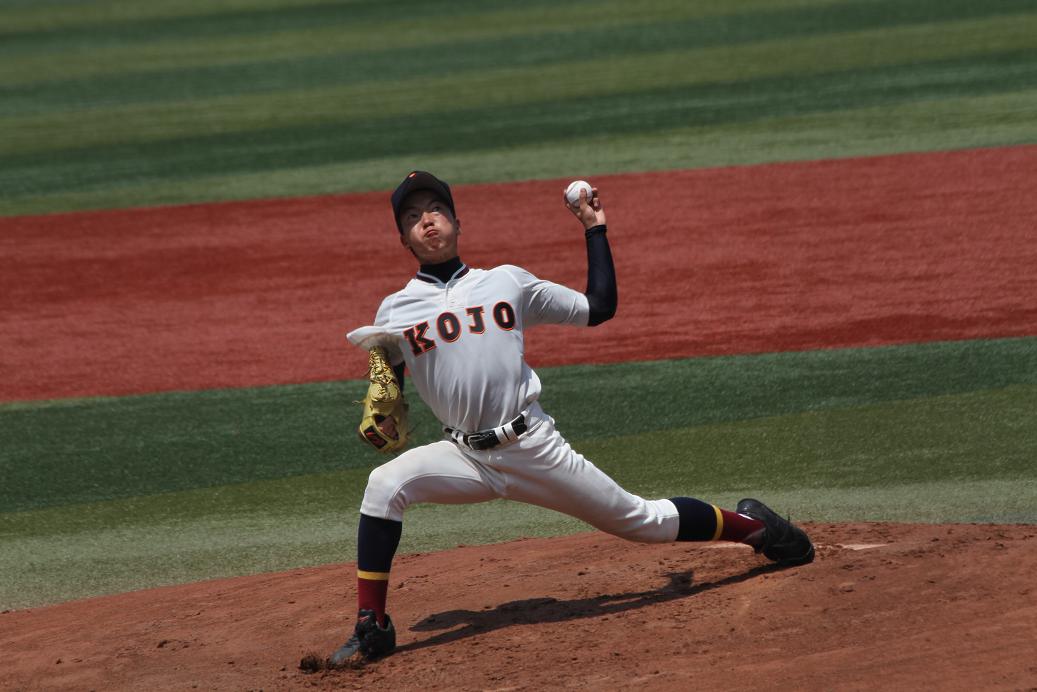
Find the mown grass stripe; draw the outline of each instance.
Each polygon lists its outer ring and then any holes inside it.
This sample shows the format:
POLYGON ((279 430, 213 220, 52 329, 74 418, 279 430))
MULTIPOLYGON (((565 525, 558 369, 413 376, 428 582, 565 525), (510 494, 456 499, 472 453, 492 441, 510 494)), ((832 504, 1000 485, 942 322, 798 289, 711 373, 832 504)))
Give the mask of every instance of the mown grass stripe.
POLYGON ((673 487, 733 491, 749 486, 783 490, 812 488, 822 492, 831 489, 857 487, 885 488, 938 481, 1037 478, 1032 462, 1037 456, 1037 423, 1031 413, 1037 409, 1037 385, 1017 385, 1000 389, 887 401, 863 406, 850 406, 728 422, 686 426, 643 432, 638 428, 621 437, 581 439, 576 447, 626 486, 664 490, 662 478, 673 487))
POLYGON ((957 21, 1001 16, 1027 8, 1009 3, 993 5, 950 3, 911 3, 871 2, 861 7, 825 6, 814 8, 789 8, 731 16, 634 22, 621 26, 581 26, 578 30, 564 23, 538 27, 538 31, 508 35, 498 31, 494 35, 473 40, 459 40, 450 33, 448 42, 428 46, 419 61, 401 60, 398 45, 375 50, 345 49, 313 56, 312 39, 301 34, 300 55, 267 58, 267 51, 257 53, 266 59, 228 65, 178 66, 160 70, 141 71, 133 64, 122 66, 122 72, 91 78, 69 78, 0 88, 0 114, 38 113, 60 108, 81 109, 88 106, 211 97, 296 88, 301 82, 311 87, 393 81, 424 76, 457 75, 506 67, 516 68, 554 64, 607 55, 612 58, 679 49, 736 44, 927 23, 950 16, 957 21))
MULTIPOLYGON (((58 200, 84 199, 86 206, 103 206, 103 199, 124 199, 143 186, 148 192, 136 203, 185 201, 199 179, 225 179, 226 191, 203 187, 206 199, 256 195, 257 189, 235 195, 230 188, 247 189, 246 178, 265 175, 289 178, 295 187, 315 179, 299 172, 334 165, 346 166, 343 187, 371 190, 382 178, 363 177, 367 162, 408 158, 403 168, 412 167, 414 156, 429 161, 466 157, 465 171, 475 170, 480 159, 505 151, 510 159, 536 148, 549 152, 526 177, 563 176, 573 161, 563 150, 575 140, 593 137, 606 140, 612 163, 629 170, 663 167, 639 147, 644 137, 697 128, 712 136, 787 118, 826 115, 836 122, 843 112, 879 108, 889 112, 909 104, 1033 91, 1037 70, 1032 38, 1037 31, 1037 13, 1020 13, 933 23, 910 23, 890 28, 801 36, 706 47, 659 41, 663 49, 655 53, 636 30, 619 27, 613 33, 630 41, 596 41, 605 47, 577 59, 556 61, 552 56, 574 54, 547 41, 528 50, 494 51, 484 36, 473 51, 448 52, 428 64, 444 72, 386 81, 324 84, 306 81, 312 61, 282 66, 300 87, 282 88, 284 75, 263 83, 217 96, 196 99, 197 93, 213 93, 225 72, 186 73, 182 82, 174 70, 146 85, 132 79, 114 91, 93 94, 88 83, 63 106, 14 90, 13 109, 39 110, 31 115, 0 117, 0 129, 8 135, 0 165, 0 202, 7 213, 43 208, 58 200), (506 67, 494 67, 494 54, 502 61, 508 52, 527 56, 506 67), (120 90, 132 102, 135 92, 164 100, 138 103, 121 102, 120 90), (451 94, 449 99, 426 98, 415 108, 414 93, 451 94), (571 74, 596 73, 595 80, 571 80, 571 74)), ((975 141, 952 119, 940 119, 928 140, 958 147, 962 138, 975 141)), ((721 34, 749 39, 767 30, 748 13, 731 19, 739 28, 721 34)), ((1037 126, 1015 125, 1012 139, 990 136, 982 143, 995 144, 1037 140, 1037 126)), ((699 165, 695 146, 663 152, 673 167, 699 165)), ((825 15, 836 10, 825 6, 779 10, 776 16, 825 15)), ((722 16, 691 20, 688 26, 713 26, 722 16)), ((391 51, 370 54, 391 66, 391 51)), ((498 165, 499 176, 512 179, 518 174, 498 165)), ((334 66, 317 58, 329 80, 334 66)), ((664 32, 670 29, 658 22, 647 25, 664 32)), ((896 129, 896 121, 887 117, 887 131, 896 129)), ((361 71, 378 73, 374 62, 361 71)), ((585 147, 584 157, 601 155, 585 147)), ((452 182, 471 182, 466 174, 452 182)), ((339 79, 352 80, 349 69, 339 79)))
POLYGON ((441 139, 459 122, 476 129, 480 125, 455 119, 496 111, 503 116, 524 105, 542 115, 552 115, 555 102, 579 109, 582 123, 593 131, 601 100, 673 95, 683 98, 697 89, 753 87, 757 81, 839 78, 842 90, 853 90, 853 78, 888 72, 911 74, 914 65, 924 72, 928 64, 969 66, 971 56, 983 62, 1011 60, 1016 51, 1025 62, 1032 53, 1037 14, 981 22, 963 22, 941 27, 941 32, 915 27, 902 31, 864 32, 799 41, 762 42, 734 48, 677 49, 611 59, 608 68, 593 80, 573 80, 571 75, 596 73, 600 57, 533 68, 506 68, 435 78, 416 78, 366 85, 301 88, 291 90, 154 104, 115 105, 72 113, 53 113, 0 119, 0 128, 12 134, 4 149, 10 154, 70 150, 74 153, 94 147, 153 146, 157 140, 208 141, 204 138, 269 132, 273 121, 285 130, 366 126, 382 131, 380 141, 391 141, 398 133, 395 118, 410 118, 412 127, 420 128, 427 119, 449 120, 451 126, 441 139), (425 98, 415 103, 414 94, 450 94, 450 98, 425 98), (112 129, 111 122, 120 122, 124 127, 112 129))
MULTIPOLYGON (((514 181, 569 174, 576 165, 583 176, 633 172, 929 151, 936 149, 987 147, 1026 144, 1037 141, 1037 90, 1023 90, 976 97, 944 97, 907 103, 878 105, 840 111, 769 117, 745 123, 668 128, 621 137, 592 134, 573 139, 528 145, 520 148, 498 146, 474 151, 446 151, 425 157, 422 164, 453 182, 481 183, 514 181)), ((100 187, 26 195, 6 202, 0 197, 0 214, 32 214, 58 210, 115 208, 133 206, 351 192, 392 189, 402 172, 414 167, 414 158, 406 153, 264 171, 206 174, 156 185, 149 181, 129 180, 100 187)))
POLYGON ((551 31, 567 26, 573 35, 618 23, 631 24, 668 19, 682 30, 671 35, 674 41, 738 42, 763 36, 792 35, 939 22, 951 19, 971 19, 1033 10, 1029 0, 1000 0, 996 3, 976 3, 965 0, 915 0, 907 4, 896 0, 851 0, 842 2, 740 3, 737 11, 718 3, 608 3, 577 0, 562 6, 543 0, 488 3, 477 0, 456 0, 447 4, 428 3, 421 0, 353 0, 349 2, 322 2, 218 9, 214 7, 154 17, 121 17, 113 13, 93 12, 83 25, 52 21, 37 28, 19 27, 16 15, 0 27, 3 51, 12 52, 20 48, 38 51, 73 48, 85 43, 91 47, 191 40, 213 36, 230 39, 241 35, 293 31, 302 32, 332 26, 348 33, 361 25, 364 31, 378 30, 388 42, 401 33, 407 38, 423 33, 445 43, 458 39, 453 35, 442 36, 443 30, 472 23, 501 24, 525 17, 523 24, 551 31))
MULTIPOLYGON (((501 179, 569 176, 574 161, 600 161, 600 172, 699 166, 707 142, 718 153, 714 165, 743 160, 739 136, 792 118, 816 124, 840 137, 821 149, 821 155, 842 155, 842 138, 859 153, 882 153, 897 149, 899 110, 922 103, 935 109, 925 140, 929 149, 1037 141, 1037 127, 1016 117, 1033 90, 1037 15, 1029 3, 1013 0, 1000 3, 799 0, 739 3, 622 2, 574 3, 544 12, 516 2, 455 6, 444 16, 404 23, 380 5, 350 16, 345 5, 294 3, 283 12, 296 19, 281 25, 277 7, 266 0, 238 0, 216 7, 157 5, 153 10, 110 1, 48 23, 45 11, 14 10, 8 32, 94 37, 95 42, 0 44, 0 213, 181 202, 385 187, 400 174, 382 172, 396 160, 402 169, 458 161, 455 184, 487 179, 492 168, 501 179), (1019 97, 985 100, 1003 106, 969 131, 950 102, 1010 94, 1019 97), (878 111, 866 134, 839 126, 869 108, 878 111), (604 142, 604 152, 585 145, 573 155, 574 142, 604 142), (337 181, 319 177, 321 168, 340 171, 337 181), (336 24, 327 14, 362 18, 336 24)), ((816 136, 796 139, 776 131, 788 159, 814 158, 816 136)), ((776 159, 765 141, 757 162, 776 159)), ((917 151, 918 143, 903 134, 898 143, 917 151)))
POLYGON ((342 3, 350 0, 221 0, 218 4, 207 0, 150 0, 146 4, 130 0, 93 0, 86 2, 79 0, 5 0, 3 15, 6 30, 11 33, 53 31, 73 27, 148 19, 157 20, 177 17, 203 15, 238 10, 308 6, 320 3, 342 3))
POLYGON ((681 126, 718 126, 734 123, 750 123, 764 118, 833 111, 947 96, 994 94, 1037 86, 1037 51, 996 54, 979 59, 940 61, 869 70, 857 70, 813 76, 767 78, 724 84, 669 88, 509 106, 482 108, 305 126, 299 124, 245 133, 234 133, 65 150, 58 157, 21 154, 7 157, 0 176, 6 197, 38 194, 43 191, 72 191, 142 180, 167 181, 193 178, 200 171, 212 173, 251 172, 406 154, 419 158, 446 152, 480 151, 488 146, 514 147, 579 137, 589 129, 600 135, 627 136, 681 126))
MULTIPOLYGON (((362 395, 363 382, 350 382, 0 406, 0 470, 6 482, 0 490, 0 513, 351 469, 363 469, 383 459, 354 440, 353 402, 362 395)), ((545 369, 543 404, 556 417, 563 432, 571 440, 604 440, 630 433, 630 402, 652 402, 651 410, 636 419, 637 432, 646 434, 683 428, 814 411, 836 410, 893 401, 1037 384, 1037 338, 795 353, 545 369)), ((421 402, 414 401, 415 445, 440 438, 439 427, 421 402)))
MULTIPOLYGON (((625 0, 599 0, 590 13, 586 4, 568 3, 551 8, 550 12, 529 12, 520 4, 493 4, 493 11, 443 19, 431 18, 421 22, 384 21, 290 30, 277 27, 259 33, 235 36, 196 37, 65 48, 23 51, 13 60, 0 62, 0 84, 23 84, 45 80, 153 70, 251 63, 258 57, 288 60, 304 56, 379 51, 390 45, 397 50, 401 62, 413 65, 411 53, 423 53, 435 47, 440 51, 467 41, 482 41, 522 34, 551 33, 579 26, 588 29, 670 21, 729 13, 729 4, 715 0, 693 3, 665 0, 633 4, 625 0)), ((743 0, 738 7, 744 12, 763 9, 772 10, 779 5, 771 0, 743 0)), ((785 0, 780 7, 805 7, 832 4, 832 0, 785 0)))
MULTIPOLYGON (((208 52, 213 34, 234 52, 252 37, 291 37, 298 50, 321 51, 321 42, 305 39, 341 37, 341 45, 377 46, 370 36, 375 33, 382 44, 390 42, 401 48, 445 43, 487 33, 507 33, 510 28, 554 30, 560 27, 590 29, 647 22, 725 17, 721 28, 729 28, 733 18, 771 12, 783 13, 832 7, 831 14, 854 13, 860 22, 880 14, 869 8, 875 0, 742 0, 734 13, 729 3, 713 0, 690 3, 673 0, 656 0, 634 4, 621 0, 578 0, 560 5, 544 1, 500 0, 491 3, 469 0, 442 5, 413 0, 333 2, 329 0, 274 2, 267 0, 236 0, 218 3, 115 3, 111 7, 95 1, 84 7, 44 8, 32 11, 4 10, 0 36, 8 39, 2 49, 12 52, 36 52, 77 51, 83 46, 116 53, 128 47, 162 44, 183 46, 186 51, 218 59, 227 56, 227 50, 208 52)), ((944 16, 943 5, 928 0, 920 10, 932 21, 944 16)), ((976 13, 976 7, 953 0, 965 14, 976 13)), ((1010 12, 1020 0, 1009 0, 1006 7, 993 10, 1010 12)), ((903 19, 911 21, 909 10, 903 19)), ((811 13, 803 19, 810 23, 811 13)))
MULTIPOLYGON (((69 46, 179 39, 201 36, 231 36, 280 29, 305 29, 356 22, 410 22, 419 23, 428 18, 454 18, 482 12, 494 12, 494 6, 481 0, 452 0, 448 3, 430 3, 423 0, 351 0, 347 2, 316 2, 292 6, 244 7, 188 15, 118 19, 109 15, 103 21, 86 25, 56 26, 24 30, 0 30, 0 38, 8 50, 29 46, 34 49, 69 46)), ((553 6, 551 0, 523 0, 522 5, 530 11, 553 6)))

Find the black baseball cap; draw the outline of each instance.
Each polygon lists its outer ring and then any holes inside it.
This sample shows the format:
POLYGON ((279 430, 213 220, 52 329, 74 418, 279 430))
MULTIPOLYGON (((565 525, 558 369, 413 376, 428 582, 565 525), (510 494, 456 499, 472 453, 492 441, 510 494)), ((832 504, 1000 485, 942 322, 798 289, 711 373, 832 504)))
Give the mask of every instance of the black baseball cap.
POLYGON ((402 229, 399 219, 402 203, 410 193, 420 190, 428 190, 433 192, 446 203, 450 210, 452 215, 456 216, 453 199, 448 184, 429 173, 424 171, 413 171, 399 184, 392 194, 391 199, 396 225, 402 234, 402 229))

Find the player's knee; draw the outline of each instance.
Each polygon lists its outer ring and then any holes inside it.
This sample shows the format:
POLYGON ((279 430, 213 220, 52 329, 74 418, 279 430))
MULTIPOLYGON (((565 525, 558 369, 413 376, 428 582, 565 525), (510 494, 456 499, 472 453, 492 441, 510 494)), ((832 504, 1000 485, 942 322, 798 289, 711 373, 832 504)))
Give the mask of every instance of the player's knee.
POLYGON ((400 481, 390 464, 385 464, 374 469, 369 475, 368 482, 364 495, 361 511, 367 515, 398 521, 402 521, 405 504, 404 496, 399 492, 400 481))

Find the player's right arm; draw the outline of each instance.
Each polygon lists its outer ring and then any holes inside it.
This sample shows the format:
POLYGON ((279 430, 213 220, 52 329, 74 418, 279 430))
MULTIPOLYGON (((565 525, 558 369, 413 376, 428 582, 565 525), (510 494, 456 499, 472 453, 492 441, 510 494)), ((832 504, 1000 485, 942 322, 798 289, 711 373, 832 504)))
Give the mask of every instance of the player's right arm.
POLYGON ((596 188, 592 188, 590 199, 582 190, 578 205, 570 204, 563 193, 563 199, 567 208, 579 219, 585 228, 588 262, 588 274, 586 295, 589 308, 588 326, 595 326, 612 318, 615 314, 618 304, 618 292, 614 265, 608 240, 605 214, 596 188))
POLYGON ((606 231, 605 224, 585 230, 588 259, 588 276, 586 293, 589 309, 588 326, 595 326, 612 318, 615 314, 618 303, 618 292, 615 271, 606 231))

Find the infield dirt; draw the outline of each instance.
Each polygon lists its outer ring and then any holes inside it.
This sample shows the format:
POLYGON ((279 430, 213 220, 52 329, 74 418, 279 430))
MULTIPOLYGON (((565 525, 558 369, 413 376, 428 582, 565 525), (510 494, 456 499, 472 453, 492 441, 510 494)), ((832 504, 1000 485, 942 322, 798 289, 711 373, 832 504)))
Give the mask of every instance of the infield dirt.
POLYGON ((319 689, 745 689, 860 689, 1021 690, 1037 688, 1037 526, 973 525, 807 524, 819 548, 814 564, 780 571, 746 547, 721 544, 638 545, 596 533, 400 556, 394 565, 390 609, 397 624, 399 649, 393 656, 360 669, 306 674, 297 667, 306 653, 327 654, 348 636, 355 601, 353 565, 340 565, 170 587, 1 614, 0 632, 5 658, 0 684, 3 689, 274 690, 319 689))

